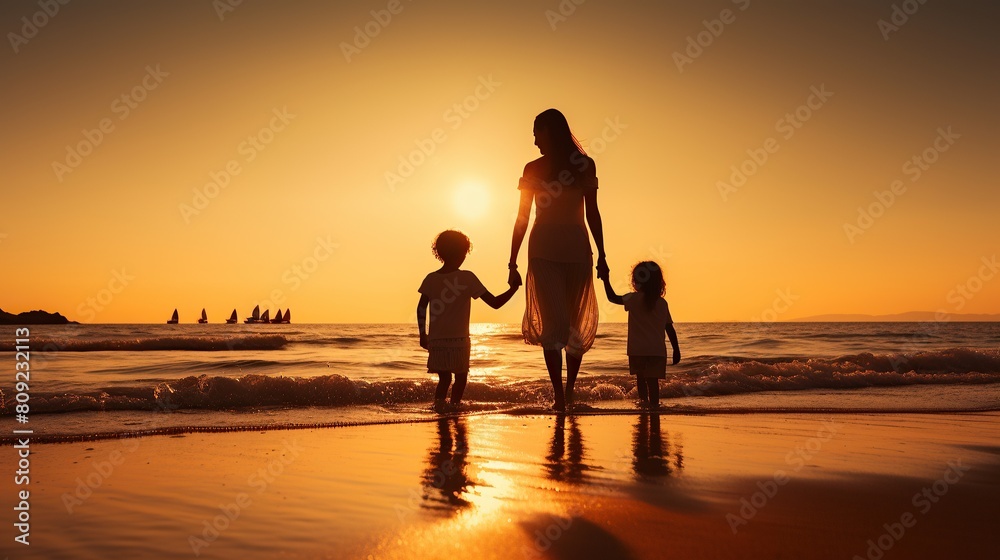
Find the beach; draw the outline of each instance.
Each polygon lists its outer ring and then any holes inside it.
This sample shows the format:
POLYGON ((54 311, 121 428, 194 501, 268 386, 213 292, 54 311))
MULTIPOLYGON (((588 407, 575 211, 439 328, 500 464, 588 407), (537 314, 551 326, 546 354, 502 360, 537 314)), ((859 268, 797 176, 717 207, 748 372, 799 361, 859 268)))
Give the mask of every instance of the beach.
POLYGON ((0 511, 0 560, 211 560, 967 559, 1000 558, 1000 288, 995 189, 1000 2, 750 2, 497 2, 158 0, 5 0, 0 7, 10 49, 5 58, 5 173, 0 258, 6 265, 0 297, 0 511))
MULTIPOLYGON (((998 548, 992 511, 1000 495, 1000 413, 926 414, 671 414, 473 414, 389 425, 175 435, 32 446, 31 546, 13 548, 8 539, 2 548, 13 558, 454 558, 895 558, 991 558, 998 548)), ((13 492, 2 492, 2 509, 11 513, 13 492)))

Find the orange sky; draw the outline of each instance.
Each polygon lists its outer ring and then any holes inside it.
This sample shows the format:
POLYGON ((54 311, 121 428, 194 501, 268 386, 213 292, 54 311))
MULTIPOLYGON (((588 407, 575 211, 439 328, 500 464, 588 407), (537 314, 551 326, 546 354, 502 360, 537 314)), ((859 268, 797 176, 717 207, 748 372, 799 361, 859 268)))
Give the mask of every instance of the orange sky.
MULTIPOLYGON (((597 163, 609 261, 617 283, 639 259, 657 259, 667 268, 670 306, 677 321, 785 319, 825 313, 893 313, 912 310, 1000 313, 1000 280, 989 265, 998 251, 995 157, 998 144, 997 7, 977 2, 927 2, 892 30, 893 2, 584 2, 569 13, 570 0, 537 2, 270 2, 250 0, 220 14, 221 1, 71 2, 49 17, 36 2, 3 2, 0 17, 8 42, 3 53, 3 212, 0 216, 0 308, 14 312, 43 308, 86 322, 162 322, 178 307, 182 322, 193 321, 203 306, 218 321, 235 307, 245 317, 255 303, 292 309, 296 322, 403 322, 411 320, 421 278, 436 267, 429 244, 441 229, 461 228, 476 246, 466 263, 495 294, 503 290, 519 173, 538 154, 532 143, 532 118, 547 107, 560 108, 597 163), (742 183, 732 166, 752 172, 742 183), (400 157, 419 164, 400 171, 400 157)), ((520 293, 500 312, 475 304, 473 321, 518 321, 524 309, 520 293)), ((603 319, 621 322, 625 314, 605 305, 603 319)))

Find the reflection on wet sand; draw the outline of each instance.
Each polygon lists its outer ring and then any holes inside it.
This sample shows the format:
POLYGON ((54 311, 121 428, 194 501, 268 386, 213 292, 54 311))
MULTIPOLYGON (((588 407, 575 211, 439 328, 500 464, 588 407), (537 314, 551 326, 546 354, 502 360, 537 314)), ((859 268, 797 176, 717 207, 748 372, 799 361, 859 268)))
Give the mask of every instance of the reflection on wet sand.
POLYGON ((549 448, 549 453, 546 457, 545 468, 549 479, 576 484, 587 482, 589 477, 587 472, 591 467, 584 463, 585 455, 585 450, 577 419, 573 415, 569 417, 569 427, 568 442, 566 433, 567 415, 559 414, 555 418, 553 435, 549 448))
POLYGON ((641 481, 647 481, 651 478, 669 476, 683 469, 683 448, 678 442, 673 447, 673 457, 671 457, 671 446, 666 434, 661 433, 660 422, 660 414, 642 414, 636 420, 633 436, 633 469, 637 479, 641 481))
POLYGON ((466 497, 475 484, 468 476, 467 469, 468 443, 464 418, 455 417, 451 418, 440 418, 437 423, 438 444, 430 448, 427 459, 427 464, 422 476, 422 507, 431 509, 457 511, 471 505, 466 497))

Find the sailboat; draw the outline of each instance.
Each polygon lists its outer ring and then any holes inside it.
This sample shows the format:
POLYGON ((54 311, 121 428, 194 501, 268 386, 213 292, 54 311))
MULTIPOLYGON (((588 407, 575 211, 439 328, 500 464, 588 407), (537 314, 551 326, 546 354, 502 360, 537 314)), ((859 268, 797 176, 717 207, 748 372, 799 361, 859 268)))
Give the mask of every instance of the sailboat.
POLYGON ((251 316, 244 321, 248 324, 255 323, 260 323, 260 314, 259 305, 254 308, 251 316))
POLYGON ((178 313, 177 309, 175 309, 172 314, 171 319, 166 322, 168 324, 178 324, 178 313))
POLYGON ((269 314, 269 310, 266 310, 260 315, 259 322, 262 323, 266 324, 270 322, 269 314))
POLYGON ((290 324, 290 320, 291 318, 290 313, 290 309, 286 309, 283 317, 281 323, 284 324, 290 324))
POLYGON ((238 318, 236 309, 234 309, 229 319, 225 320, 227 324, 234 324, 238 322, 238 318))
POLYGON ((201 316, 198 320, 199 325, 200 324, 204 324, 208 323, 207 314, 205 309, 203 308, 202 313, 201 311, 201 316))
POLYGON ((280 308, 279 309, 274 319, 271 319, 270 323, 275 324, 280 324, 282 321, 282 312, 280 308))

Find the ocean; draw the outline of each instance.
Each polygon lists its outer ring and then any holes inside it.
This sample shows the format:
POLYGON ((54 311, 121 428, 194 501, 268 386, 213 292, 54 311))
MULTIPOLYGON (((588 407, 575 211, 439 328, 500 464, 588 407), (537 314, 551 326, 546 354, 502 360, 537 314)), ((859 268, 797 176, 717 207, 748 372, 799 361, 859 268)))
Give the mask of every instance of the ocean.
MULTIPOLYGON (((36 441, 64 441, 153 434, 408 422, 435 417, 430 406, 437 376, 425 372, 426 353, 418 345, 415 324, 172 325, 89 325, 30 326, 30 410, 27 424, 9 424, 32 430, 36 441)), ((677 323, 683 359, 661 384, 661 401, 667 413, 861 412, 866 413, 1000 411, 1000 323, 941 323, 677 323)), ((551 389, 539 348, 524 344, 517 324, 473 324, 472 376, 465 397, 469 414, 543 412, 551 403, 551 389)), ((628 374, 625 324, 601 324, 595 346, 585 357, 576 392, 583 411, 593 414, 635 413, 635 384, 628 374)), ((0 380, 1 416, 15 420, 14 326, 0 332, 0 357, 10 373, 0 380)))

